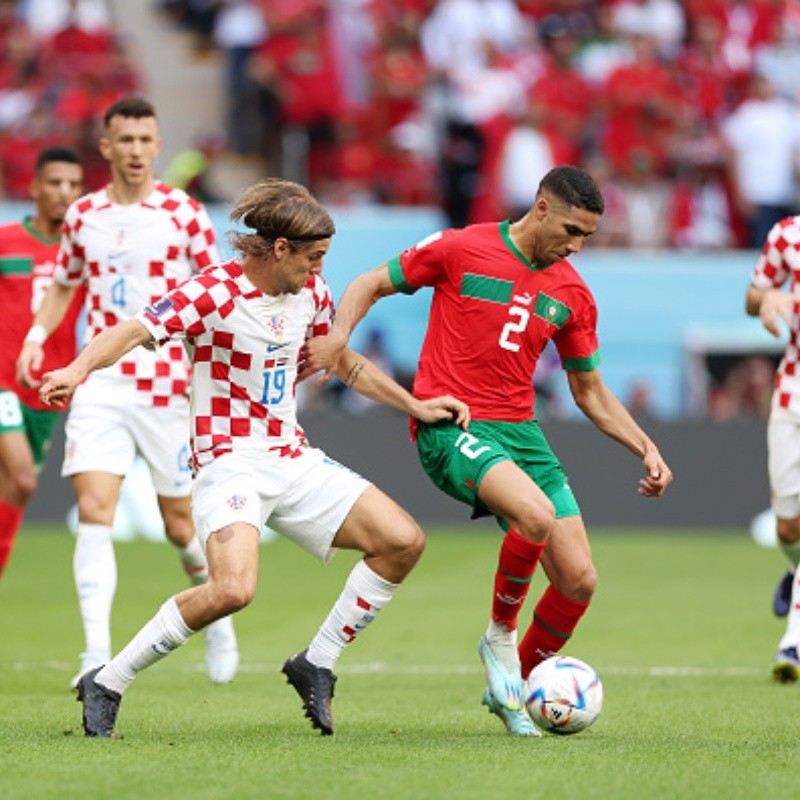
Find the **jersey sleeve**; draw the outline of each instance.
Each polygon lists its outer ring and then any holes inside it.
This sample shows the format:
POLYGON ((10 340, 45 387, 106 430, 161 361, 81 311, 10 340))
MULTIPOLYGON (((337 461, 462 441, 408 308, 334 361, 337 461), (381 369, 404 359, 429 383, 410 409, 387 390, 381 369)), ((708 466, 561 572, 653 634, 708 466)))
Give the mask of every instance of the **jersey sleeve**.
POLYGON ((334 312, 334 305, 330 289, 326 281, 320 275, 314 275, 310 282, 310 286, 314 303, 314 315, 306 333, 306 339, 326 335, 330 330, 334 312))
POLYGON ((199 271, 212 264, 219 263, 220 257, 216 242, 216 235, 209 216, 204 206, 193 198, 188 198, 188 203, 190 214, 186 229, 189 236, 188 251, 188 256, 194 267, 195 271, 199 271))
POLYGON ((77 237, 77 233, 80 229, 80 217, 77 205, 73 205, 67 210, 62 229, 62 234, 53 277, 54 281, 65 286, 77 286, 85 282, 84 276, 85 256, 84 250, 77 237))
POLYGON ((390 279, 395 288, 402 293, 413 294, 420 288, 426 286, 435 286, 445 278, 452 230, 435 232, 388 262, 390 279))
POLYGON ((789 277, 791 271, 782 254, 788 249, 795 249, 800 243, 800 227, 792 216, 778 222, 771 228, 755 266, 752 276, 751 283, 755 288, 763 290, 774 288, 778 288, 784 284, 789 277))
POLYGON ((554 334, 553 341, 560 356, 563 368, 567 371, 590 371, 598 367, 600 363, 599 345, 597 331, 598 313, 596 304, 588 289, 584 288, 574 296, 575 306, 572 310, 565 325, 554 334))
POLYGON ((230 294, 225 284, 207 275, 200 275, 187 281, 141 311, 136 317, 149 331, 159 346, 171 339, 191 340, 212 328, 224 309, 232 304, 230 294))

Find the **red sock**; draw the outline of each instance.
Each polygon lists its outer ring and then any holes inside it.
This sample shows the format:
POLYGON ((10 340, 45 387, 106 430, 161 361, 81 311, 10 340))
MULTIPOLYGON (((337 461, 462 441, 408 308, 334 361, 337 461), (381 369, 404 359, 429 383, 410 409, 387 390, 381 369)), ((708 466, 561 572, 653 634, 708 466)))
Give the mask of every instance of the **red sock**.
POLYGON ((499 557, 499 561, 495 579, 492 609, 492 618, 495 622, 505 624, 509 630, 516 630, 519 611, 528 592, 533 574, 544 549, 544 543, 534 543, 526 539, 514 530, 509 530, 502 543, 499 557))
POLYGON ((519 646, 522 674, 523 678, 527 678, 531 670, 544 660, 560 650, 567 642, 590 603, 582 603, 566 598, 550 584, 535 608, 533 620, 519 646))
POLYGON ((16 535, 21 525, 24 512, 24 507, 12 506, 0 500, 0 578, 9 560, 16 535))

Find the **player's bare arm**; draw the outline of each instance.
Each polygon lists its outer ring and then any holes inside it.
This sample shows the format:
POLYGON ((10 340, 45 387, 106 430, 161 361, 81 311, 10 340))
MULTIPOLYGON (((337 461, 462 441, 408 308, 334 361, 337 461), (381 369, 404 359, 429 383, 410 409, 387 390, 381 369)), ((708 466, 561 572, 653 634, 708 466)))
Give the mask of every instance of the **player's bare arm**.
POLYGON ((433 423, 444 420, 451 420, 464 430, 467 430, 470 417, 468 405, 448 395, 426 400, 417 399, 365 357, 349 349, 345 349, 340 357, 335 373, 346 386, 373 400, 398 409, 424 422, 433 423))
POLYGON ((152 341, 151 334, 139 320, 131 319, 107 329, 94 338, 74 361, 67 366, 44 374, 39 392, 42 402, 49 405, 63 406, 78 386, 90 372, 113 364, 136 346, 146 344, 152 341))
POLYGON ((751 316, 758 316, 762 323, 763 327, 775 337, 781 337, 781 330, 779 318, 783 319, 787 326, 791 328, 794 305, 800 304, 800 294, 785 292, 780 289, 771 289, 761 290, 750 284, 747 292, 745 305, 747 314, 751 316))
POLYGON ((303 362, 297 378, 302 380, 319 371, 324 371, 318 382, 322 384, 327 382, 335 373, 337 363, 347 345, 352 332, 374 303, 382 297, 396 293, 396 289, 391 282, 387 264, 383 265, 359 276, 348 285, 339 302, 331 332, 327 336, 315 337, 307 342, 301 354, 303 362))
POLYGON ((646 477, 639 481, 639 493, 646 496, 661 496, 673 478, 671 471, 655 445, 638 425, 624 406, 606 385, 597 370, 576 372, 567 372, 570 389, 576 404, 587 417, 604 433, 622 444, 642 460, 646 477))
POLYGON ((48 289, 35 316, 30 330, 23 344, 17 360, 17 379, 21 385, 33 388, 39 385, 39 381, 34 374, 38 372, 43 362, 44 355, 43 344, 49 336, 60 324, 73 300, 77 286, 66 286, 53 281, 48 289))

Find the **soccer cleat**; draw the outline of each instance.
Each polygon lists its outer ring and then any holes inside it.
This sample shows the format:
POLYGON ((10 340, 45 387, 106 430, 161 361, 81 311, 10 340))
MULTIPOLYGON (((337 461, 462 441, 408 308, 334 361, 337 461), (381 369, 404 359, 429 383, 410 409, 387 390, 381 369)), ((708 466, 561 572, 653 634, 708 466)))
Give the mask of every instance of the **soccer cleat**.
POLYGON ((240 658, 231 616, 226 616, 204 627, 205 651, 205 658, 208 676, 213 683, 219 684, 230 683, 234 678, 237 672, 240 658))
POLYGON ((337 679, 331 670, 311 664, 306 657, 307 649, 287 659, 281 670, 286 676, 288 681, 301 697, 306 717, 311 721, 313 728, 321 730, 322 735, 333 735, 333 722, 331 708, 331 701, 334 695, 334 687, 337 679))
POLYGON ((792 683, 797 681, 800 676, 800 659, 797 646, 780 649, 775 657, 772 669, 772 675, 775 680, 782 683, 792 683))
POLYGON ((517 736, 529 736, 534 737, 541 736, 540 732, 533 724, 530 717, 525 709, 519 710, 510 710, 497 703, 488 687, 483 690, 482 704, 488 707, 489 712, 499 717, 504 723, 509 734, 517 736))
POLYGON ((479 654, 484 665, 487 682, 487 686, 497 705, 511 711, 519 711, 523 709, 522 692, 522 682, 518 658, 515 649, 513 655, 517 662, 516 668, 510 671, 507 667, 499 661, 485 635, 479 640, 479 654))
POLYGON ((121 695, 97 683, 95 677, 102 667, 98 667, 83 675, 77 683, 77 700, 83 704, 83 727, 86 737, 115 738, 114 727, 121 700, 121 695))
POLYGON ((778 617, 785 617, 788 615, 791 605, 793 581, 795 572, 792 570, 787 570, 776 586, 773 598, 773 612, 778 617))
POLYGON ((70 683, 70 689, 75 690, 78 686, 80 680, 83 675, 94 668, 102 666, 110 660, 110 653, 106 652, 86 652, 81 654, 81 663, 78 673, 72 679, 70 683))

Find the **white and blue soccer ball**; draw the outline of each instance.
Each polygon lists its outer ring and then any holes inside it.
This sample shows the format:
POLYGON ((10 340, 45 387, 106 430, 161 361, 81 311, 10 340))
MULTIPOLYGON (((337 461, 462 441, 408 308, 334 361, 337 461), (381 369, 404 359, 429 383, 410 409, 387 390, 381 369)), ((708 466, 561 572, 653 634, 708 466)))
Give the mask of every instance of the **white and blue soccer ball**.
POLYGON ((602 710, 604 695, 601 679, 591 666, 577 658, 565 656, 554 656, 537 665, 529 675, 526 687, 526 708, 534 723, 543 731, 555 734, 573 734, 585 730, 594 722, 602 710))

